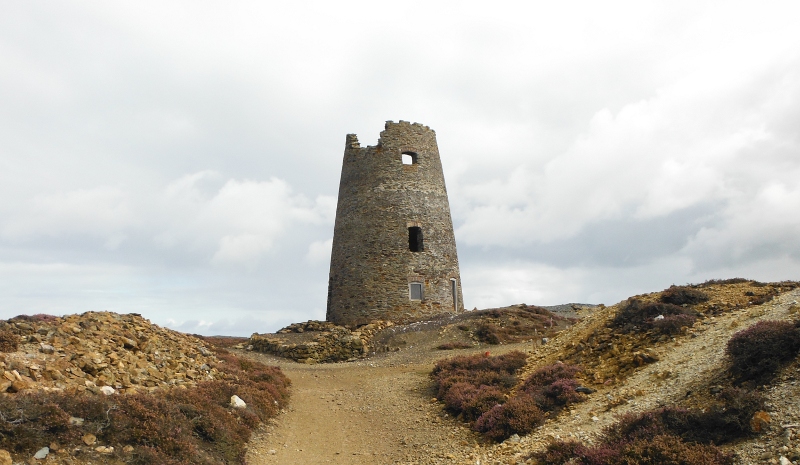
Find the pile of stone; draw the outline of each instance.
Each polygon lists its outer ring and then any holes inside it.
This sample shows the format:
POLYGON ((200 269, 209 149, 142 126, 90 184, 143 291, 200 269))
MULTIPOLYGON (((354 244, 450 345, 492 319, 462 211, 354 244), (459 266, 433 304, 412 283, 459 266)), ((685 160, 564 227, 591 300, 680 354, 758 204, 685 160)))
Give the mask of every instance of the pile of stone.
POLYGON ((20 317, 0 322, 0 332, 15 334, 19 339, 18 349, 13 352, 0 353, 0 392, 14 393, 28 389, 89 391, 101 394, 112 394, 177 386, 190 387, 199 381, 224 378, 213 366, 219 361, 209 349, 197 338, 157 326, 137 314, 122 315, 109 312, 89 312, 79 315, 71 315, 60 318, 46 316, 20 317))
POLYGON ((273 334, 253 334, 248 342, 253 350, 271 354, 308 364, 336 362, 352 360, 366 356, 371 350, 371 342, 375 334, 393 325, 391 321, 376 321, 353 330, 324 321, 310 320, 303 323, 295 323, 284 328, 273 334))

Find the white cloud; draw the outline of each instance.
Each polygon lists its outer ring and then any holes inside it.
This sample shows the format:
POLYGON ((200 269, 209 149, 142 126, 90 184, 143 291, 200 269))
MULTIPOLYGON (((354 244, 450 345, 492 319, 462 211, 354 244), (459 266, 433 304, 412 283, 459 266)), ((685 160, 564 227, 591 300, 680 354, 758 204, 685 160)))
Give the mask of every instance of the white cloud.
POLYGON ((748 3, 648 3, 628 1, 560 3, 464 2, 458 6, 411 1, 406 9, 382 3, 344 5, 320 2, 212 4, 143 2, 131 6, 112 3, 8 3, 0 22, 0 109, 0 264, 8 264, 0 308, 138 311, 210 328, 223 312, 232 321, 249 312, 272 326, 324 315, 326 269, 344 134, 356 131, 363 144, 374 144, 385 119, 419 121, 437 130, 456 230, 468 306, 494 306, 512 302, 607 301, 671 284, 726 275, 796 278, 798 225, 787 211, 797 208, 800 150, 800 29, 795 26, 800 7, 792 2, 748 3), (65 272, 51 272, 44 264, 64 264, 65 272))
MULTIPOLYGON (((797 148, 795 134, 781 129, 777 115, 788 111, 771 107, 779 95, 796 94, 799 86, 788 89, 780 74, 773 77, 768 69, 748 80, 737 78, 734 83, 715 90, 705 81, 710 78, 704 73, 694 87, 684 82, 664 87, 652 98, 625 105, 616 114, 605 108, 594 115, 586 128, 564 152, 556 154, 544 165, 521 164, 503 179, 491 179, 458 189, 471 205, 467 210, 461 205, 464 221, 457 233, 469 244, 490 244, 496 246, 513 246, 518 243, 549 242, 574 236, 597 222, 618 220, 629 217, 644 219, 666 216, 678 211, 707 203, 740 201, 744 190, 760 189, 776 179, 787 179, 787 173, 800 171, 800 158, 781 155, 789 147, 797 148), (752 88, 759 85, 758 97, 754 99, 752 88), (780 157, 781 163, 763 163, 780 157)), ((721 72, 719 82, 729 82, 721 72)), ((797 73, 800 66, 799 60, 792 70, 797 73)))
POLYGON ((328 239, 321 241, 314 241, 309 246, 305 257, 306 261, 312 264, 317 264, 324 263, 330 260, 332 248, 332 239, 328 239))
POLYGON ((790 257, 800 262, 800 218, 794 212, 800 211, 800 188, 796 184, 789 186, 779 182, 774 182, 766 185, 753 197, 742 196, 729 204, 721 213, 722 219, 718 225, 703 228, 691 239, 682 252, 688 256, 695 258, 698 268, 726 267, 748 262, 786 258, 790 257))
MULTIPOLYGON (((128 194, 117 187, 101 186, 96 188, 82 189, 52 194, 39 194, 30 199, 25 205, 14 208, 14 214, 3 220, 2 231, 4 236, 18 240, 23 240, 32 236, 46 236, 55 237, 73 234, 80 234, 95 237, 110 237, 119 231, 133 225, 135 221, 135 212, 128 194)), ((115 237, 112 242, 121 242, 125 238, 115 237)))

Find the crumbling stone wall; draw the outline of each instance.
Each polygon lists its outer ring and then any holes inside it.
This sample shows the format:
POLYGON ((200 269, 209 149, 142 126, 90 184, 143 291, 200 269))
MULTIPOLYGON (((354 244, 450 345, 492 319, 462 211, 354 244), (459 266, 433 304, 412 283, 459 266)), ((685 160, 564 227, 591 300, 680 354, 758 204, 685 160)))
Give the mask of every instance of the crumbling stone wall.
POLYGON ((342 325, 358 325, 377 320, 389 320, 401 323, 444 313, 455 313, 463 311, 460 276, 451 216, 435 132, 424 125, 402 121, 396 123, 388 121, 376 146, 361 147, 355 134, 347 134, 339 191, 329 279, 327 320, 342 325), (412 283, 422 284, 422 299, 412 301, 410 287, 412 283), (422 234, 421 251, 411 251, 420 245, 419 237, 410 237, 409 228, 419 228, 422 234), (413 164, 403 164, 403 154, 409 154, 413 164))

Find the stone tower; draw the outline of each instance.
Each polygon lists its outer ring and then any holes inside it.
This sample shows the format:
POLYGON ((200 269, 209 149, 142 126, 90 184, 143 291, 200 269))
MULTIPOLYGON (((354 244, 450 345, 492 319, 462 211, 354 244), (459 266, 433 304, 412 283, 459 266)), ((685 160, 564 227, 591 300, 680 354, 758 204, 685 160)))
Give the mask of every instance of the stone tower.
POLYGON ((435 132, 426 126, 416 123, 388 121, 376 146, 361 147, 355 134, 347 134, 341 175, 333 241, 327 303, 327 320, 342 325, 356 325, 381 319, 403 322, 445 313, 463 312, 460 276, 451 216, 435 132))

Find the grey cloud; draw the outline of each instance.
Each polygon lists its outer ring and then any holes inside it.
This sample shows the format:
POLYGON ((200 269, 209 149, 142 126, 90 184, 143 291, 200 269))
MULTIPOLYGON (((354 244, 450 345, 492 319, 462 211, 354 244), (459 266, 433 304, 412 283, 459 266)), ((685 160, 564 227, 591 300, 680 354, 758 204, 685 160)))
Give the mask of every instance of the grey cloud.
POLYGON ((196 331, 244 333, 274 329, 292 321, 324 317, 327 276, 327 251, 345 134, 356 132, 363 144, 375 144, 385 119, 419 121, 437 131, 460 249, 466 304, 553 303, 573 300, 608 301, 671 284, 734 274, 796 279, 798 226, 785 211, 797 208, 800 57, 795 46, 800 35, 785 3, 724 8, 614 4, 463 4, 458 7, 418 2, 407 5, 310 3, 211 5, 141 2, 134 4, 8 4, 0 24, 0 180, 0 263, 2 316, 35 312, 78 312, 95 309, 139 312, 157 322, 196 331), (169 186, 200 173, 180 195, 168 195, 169 186))

